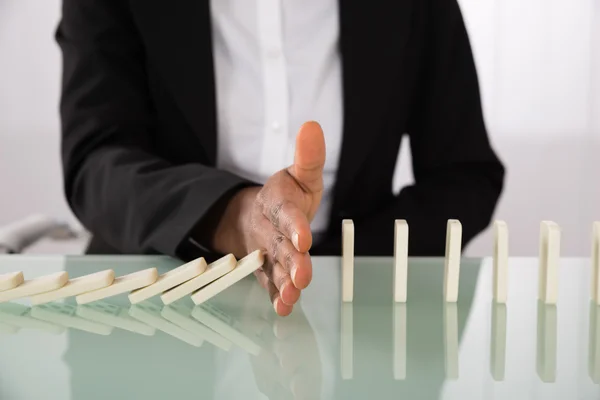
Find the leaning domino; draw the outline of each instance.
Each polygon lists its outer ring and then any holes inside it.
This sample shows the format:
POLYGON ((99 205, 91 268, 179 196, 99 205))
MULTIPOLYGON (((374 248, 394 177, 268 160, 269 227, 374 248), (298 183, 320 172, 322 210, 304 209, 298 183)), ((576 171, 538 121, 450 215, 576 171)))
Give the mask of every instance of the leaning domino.
POLYGON ((82 294, 77 296, 76 300, 78 304, 85 304, 131 291, 150 285, 156 281, 158 277, 158 273, 156 268, 145 269, 131 274, 118 277, 114 280, 113 284, 107 287, 82 294))
POLYGON ((600 222, 594 222, 593 227, 593 233, 592 256, 592 267, 591 290, 591 296, 593 300, 596 305, 600 305, 600 222))
POLYGON ((240 260, 233 271, 225 275, 206 286, 201 288, 195 292, 191 297, 195 304, 200 304, 216 295, 244 278, 263 266, 264 260, 264 255, 262 250, 256 250, 240 260))
POLYGON ((508 255, 508 229, 507 224, 503 221, 494 221, 494 238, 493 261, 493 297, 496 302, 497 303, 505 304, 507 300, 507 285, 508 255))
POLYGON ((0 302, 4 302, 31 296, 61 288, 68 282, 68 275, 66 271, 60 272, 26 281, 20 285, 12 289, 0 292, 0 302))
POLYGON ((539 266, 539 278, 538 299, 547 304, 556 304, 558 295, 558 266, 560 255, 560 229, 558 225, 551 221, 542 221, 540 228, 540 243, 539 266))
POLYGON ((129 295, 129 299, 132 304, 136 304, 141 302, 190 280, 204 273, 207 267, 207 263, 203 257, 202 257, 162 274, 153 284, 134 291, 129 295))
POLYGON ((407 297, 408 249, 408 226, 406 220, 396 220, 394 230, 394 300, 396 302, 406 302, 407 297))
POLYGON ((24 282, 24 278, 23 273, 19 271, 20 272, 14 272, 0 275, 0 292, 2 291, 9 290, 15 288, 20 285, 24 282))
POLYGON ((35 295, 31 297, 31 305, 37 305, 42 304, 74 296, 106 287, 112 284, 114 280, 114 270, 106 270, 69 280, 64 286, 56 290, 35 295))
POLYGON ((352 220, 347 219, 342 221, 342 302, 353 302, 354 277, 354 240, 355 234, 354 229, 354 225, 352 220))
POLYGON ((211 263, 202 274, 163 293, 161 299, 166 306, 188 295, 210 283, 220 278, 234 269, 238 263, 232 253, 211 263))
POLYGON ((458 298, 459 285, 461 252, 462 234, 462 224, 457 220, 448 220, 447 225, 445 258, 444 281, 444 301, 452 303, 457 302, 458 298))

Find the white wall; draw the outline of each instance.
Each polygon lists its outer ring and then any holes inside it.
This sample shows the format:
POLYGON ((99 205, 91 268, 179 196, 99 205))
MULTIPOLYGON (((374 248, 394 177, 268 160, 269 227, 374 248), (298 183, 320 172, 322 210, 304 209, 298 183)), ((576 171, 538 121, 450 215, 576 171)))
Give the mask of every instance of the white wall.
MULTIPOLYGON (((595 156, 600 147, 600 4, 595 0, 460 0, 471 38, 479 73, 486 120, 494 144, 508 168, 508 181, 496 216, 510 223, 512 255, 533 255, 537 254, 539 222, 543 219, 556 220, 563 229, 563 254, 587 256, 589 252, 591 221, 600 219, 600 182, 596 177, 600 164, 595 156)), ((64 201, 59 162, 59 121, 57 111, 60 80, 60 57, 53 36, 60 13, 60 0, 0 0, 0 181, 3 185, 0 200, 0 225, 35 211, 74 220, 64 201)), ((491 235, 487 231, 468 248, 471 255, 491 255, 491 235)), ((400 163, 398 183, 411 181, 409 161, 406 156, 400 163)))

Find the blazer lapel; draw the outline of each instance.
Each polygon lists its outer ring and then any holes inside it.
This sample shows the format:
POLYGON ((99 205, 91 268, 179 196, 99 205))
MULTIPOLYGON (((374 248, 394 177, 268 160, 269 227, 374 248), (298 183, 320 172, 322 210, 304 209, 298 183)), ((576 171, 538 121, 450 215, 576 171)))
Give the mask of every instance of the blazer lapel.
POLYGON ((340 47, 342 62, 344 115, 342 148, 336 182, 334 210, 343 209, 353 184, 354 177, 363 165, 366 155, 379 149, 375 145, 379 134, 383 131, 387 113, 395 111, 389 109, 389 97, 395 94, 390 90, 392 79, 396 79, 401 74, 403 50, 410 30, 410 22, 411 0, 399 0, 395 1, 379 0, 368 1, 340 0, 340 47))
POLYGON ((216 162, 216 115, 214 73, 212 50, 212 36, 209 0, 183 1, 160 1, 132 0, 133 14, 147 50, 147 57, 151 66, 155 68, 172 94, 176 103, 192 128, 197 134, 211 164, 216 162))

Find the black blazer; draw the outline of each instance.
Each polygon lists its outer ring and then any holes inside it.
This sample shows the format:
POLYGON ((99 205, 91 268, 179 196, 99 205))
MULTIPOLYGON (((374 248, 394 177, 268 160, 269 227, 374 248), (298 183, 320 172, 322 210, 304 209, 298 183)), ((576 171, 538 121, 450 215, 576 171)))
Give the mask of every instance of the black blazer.
MULTIPOLYGON (((254 183, 215 168, 217 135, 216 128, 215 93, 209 1, 97 0, 63 0, 62 19, 55 34, 64 58, 61 106, 62 150, 66 196, 74 213, 94 235, 89 252, 109 253, 161 253, 186 259, 206 254, 188 243, 192 229, 209 230, 208 219, 225 199, 240 188, 254 183)), ((378 0, 368 1, 340 0, 340 46, 343 80, 343 140, 329 228, 324 242, 314 247, 310 254, 340 254, 341 219, 354 219, 356 255, 392 255, 394 219, 405 218, 410 228, 409 255, 443 255, 447 218, 457 218, 463 223, 463 246, 489 224, 503 187, 504 168, 491 147, 483 120, 475 65, 461 13, 455 0, 378 0), (402 135, 409 135, 415 184, 392 194, 392 179, 402 135)))

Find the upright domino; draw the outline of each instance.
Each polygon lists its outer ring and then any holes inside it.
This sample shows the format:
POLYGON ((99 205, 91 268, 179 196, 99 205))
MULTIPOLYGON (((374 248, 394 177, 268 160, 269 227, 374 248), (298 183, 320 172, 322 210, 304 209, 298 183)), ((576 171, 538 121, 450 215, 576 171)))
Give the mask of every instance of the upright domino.
POLYGON ((596 305, 600 305, 600 222, 594 222, 593 226, 592 255, 592 266, 591 289, 591 295, 592 299, 596 305))
POLYGON ((264 262, 264 255, 262 250, 256 250, 240 260, 235 268, 229 273, 216 280, 208 285, 197 290, 191 297, 195 304, 200 304, 216 295, 244 278, 263 266, 264 262))
POLYGON ((503 221, 494 221, 494 238, 493 261, 493 297, 496 303, 504 304, 507 300, 508 258, 508 229, 507 224, 503 221))
POLYGON ((348 219, 342 221, 342 302, 353 302, 354 277, 354 240, 355 234, 353 221, 348 219))
POLYGON ((462 224, 457 220, 450 219, 447 223, 445 257, 444 280, 444 301, 452 303, 457 302, 458 298, 460 271, 462 236, 462 224))
POLYGON ((2 291, 9 290, 15 288, 20 285, 24 282, 24 278, 23 273, 19 271, 20 272, 13 272, 5 274, 0 274, 0 292, 2 291))
POLYGON ((132 304, 136 304, 155 296, 197 277, 204 273, 207 268, 207 264, 204 258, 202 256, 179 267, 169 271, 159 276, 155 283, 145 287, 136 290, 129 294, 129 299, 132 304))
POLYGON ((0 302, 4 302, 31 296, 61 288, 68 282, 68 274, 64 271, 60 272, 26 281, 20 285, 14 288, 0 292, 0 302))
POLYGON ((56 290, 35 295, 31 297, 31 305, 37 305, 42 304, 74 296, 91 291, 106 287, 112 284, 114 280, 114 270, 107 270, 68 280, 64 286, 56 290))
POLYGON ((408 225, 406 220, 396 220, 394 228, 394 297, 394 301, 404 303, 407 299, 407 285, 408 263, 408 225))
POLYGON ((237 263, 235 258, 231 253, 209 264, 204 272, 196 277, 171 289, 166 291, 161 295, 161 299, 165 305, 170 304, 214 281, 229 273, 236 267, 237 263))
POLYGON ((560 255, 560 229, 558 225, 551 221, 542 221, 540 228, 539 273, 539 278, 538 299, 547 304, 556 304, 558 295, 558 266, 560 255))
POLYGON ((158 273, 156 268, 150 268, 130 274, 118 277, 114 280, 113 284, 107 287, 88 292, 77 296, 76 300, 78 304, 85 304, 131 291, 150 285, 156 281, 158 277, 158 273))

